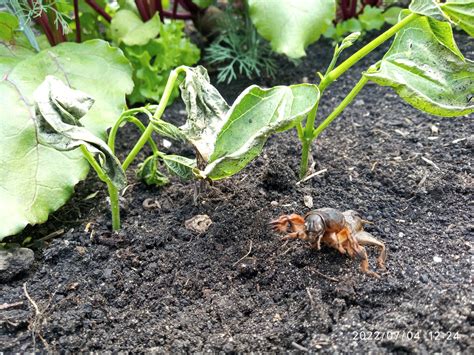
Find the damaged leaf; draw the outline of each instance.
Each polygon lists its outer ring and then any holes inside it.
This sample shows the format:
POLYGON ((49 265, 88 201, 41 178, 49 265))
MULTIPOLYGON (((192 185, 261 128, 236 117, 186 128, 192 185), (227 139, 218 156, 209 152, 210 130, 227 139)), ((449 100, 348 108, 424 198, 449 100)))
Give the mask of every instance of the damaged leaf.
POLYGON ((177 127, 172 124, 161 119, 157 119, 153 118, 151 122, 152 122, 154 130, 157 133, 161 136, 166 137, 172 139, 176 141, 181 141, 185 142, 186 138, 185 134, 177 127))
POLYGON ((98 155, 100 164, 105 173, 117 189, 123 189, 126 185, 126 177, 119 161, 112 152, 105 142, 91 133, 78 122, 89 110, 94 103, 93 99, 80 91, 72 89, 53 76, 47 76, 44 81, 37 89, 33 95, 35 102, 35 114, 33 118, 37 128, 37 135, 39 143, 53 148, 60 151, 68 151, 73 150, 81 146, 85 146, 88 151, 94 155, 98 155))
POLYGON ((202 175, 213 180, 217 180, 228 177, 240 171, 252 160, 259 155, 266 141, 271 134, 284 131, 292 128, 302 120, 319 99, 319 92, 318 87, 309 83, 289 86, 279 86, 268 89, 263 89, 257 86, 252 86, 246 89, 236 100, 226 116, 225 123, 216 140, 214 151, 202 175))
POLYGON ((210 82, 209 77, 205 68, 201 66, 193 68, 186 67, 185 70, 186 75, 184 81, 180 84, 181 95, 186 107, 188 118, 185 124, 180 128, 187 138, 195 148, 204 161, 208 161, 214 149, 214 144, 217 136, 222 127, 225 123, 225 115, 230 108, 219 92, 210 82))
POLYGON ((319 91, 316 85, 304 84, 289 86, 279 86, 268 89, 263 89, 257 86, 252 86, 246 89, 236 100, 230 109, 225 101, 214 86, 209 83, 209 78, 204 68, 199 67, 194 69, 186 68, 186 77, 181 87, 182 95, 188 114, 188 121, 181 128, 187 137, 194 145, 198 153, 208 165, 204 167, 198 166, 201 171, 195 171, 202 178, 208 178, 215 180, 226 178, 240 171, 252 160, 259 155, 267 139, 271 134, 293 128, 311 109, 319 99, 319 91))

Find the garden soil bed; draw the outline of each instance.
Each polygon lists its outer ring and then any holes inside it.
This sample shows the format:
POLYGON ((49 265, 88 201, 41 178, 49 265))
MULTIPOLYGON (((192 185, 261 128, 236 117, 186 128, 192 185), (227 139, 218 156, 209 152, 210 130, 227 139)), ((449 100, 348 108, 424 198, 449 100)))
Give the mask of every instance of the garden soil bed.
MULTIPOLYGON (((132 185, 124 193, 123 230, 116 236, 107 231, 110 226, 104 187, 92 176, 78 186, 76 196, 44 225, 30 228, 24 233, 38 239, 64 227, 66 232, 36 249, 33 269, 1 286, 0 304, 19 304, 2 310, 1 349, 7 353, 38 350, 101 351, 291 351, 306 350, 332 353, 336 351, 415 352, 472 352, 471 274, 472 212, 473 183, 471 162, 474 139, 472 118, 437 118, 419 112, 401 101, 391 89, 368 84, 347 111, 314 144, 315 171, 325 172, 297 185, 300 145, 294 131, 271 137, 260 157, 231 179, 216 183, 201 194, 198 206, 193 205, 194 183, 175 180, 173 184, 159 189, 147 187, 130 176, 132 185), (358 263, 332 249, 310 250, 300 241, 284 243, 267 226, 268 221, 282 214, 308 212, 303 200, 305 196, 312 196, 315 208, 355 209, 372 222, 366 229, 388 246, 387 270, 377 280, 361 273, 358 263), (198 235, 185 228, 184 221, 198 214, 208 214, 213 222, 206 234, 198 235), (142 203, 147 199, 156 200, 158 208, 145 209, 142 203), (24 283, 29 295, 39 308, 38 315, 25 294, 24 283)), ((299 67, 281 60, 277 80, 262 79, 257 83, 265 86, 315 80, 317 70, 322 70, 329 60, 330 44, 322 42, 311 48, 299 67)), ((358 80, 359 73, 381 56, 386 45, 356 66, 324 94, 321 115, 327 115, 358 80)), ((230 102, 250 83, 244 80, 219 87, 230 102)), ((177 124, 185 120, 183 104, 175 103, 165 117, 177 124)), ((474 58, 473 50, 465 36, 458 36, 459 45, 467 57, 474 58)), ((124 152, 135 133, 131 129, 120 137, 124 152)), ((170 151, 192 156, 191 147, 171 146, 170 151)), ((372 270, 377 252, 371 248, 369 255, 372 270)))

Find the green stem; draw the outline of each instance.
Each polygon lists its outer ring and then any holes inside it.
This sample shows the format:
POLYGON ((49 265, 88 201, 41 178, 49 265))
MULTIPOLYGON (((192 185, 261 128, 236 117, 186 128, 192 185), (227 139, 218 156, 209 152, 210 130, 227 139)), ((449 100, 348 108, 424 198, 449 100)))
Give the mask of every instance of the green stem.
POLYGON ((338 66, 325 75, 324 80, 320 83, 319 87, 321 92, 332 82, 335 80, 361 59, 371 52, 376 48, 394 35, 402 28, 409 23, 414 20, 420 15, 412 13, 380 35, 372 41, 363 47, 338 66))
POLYGON ((350 92, 344 99, 328 117, 313 131, 312 140, 319 136, 320 133, 326 129, 329 124, 336 118, 340 115, 343 110, 349 105, 368 81, 367 77, 363 75, 357 84, 353 88, 350 92))
MULTIPOLYGON (((171 71, 166 85, 158 106, 153 117, 156 119, 160 119, 166 107, 178 76, 185 68, 181 66, 171 71)), ((122 165, 123 170, 126 171, 126 170, 151 136, 154 129, 153 123, 150 122, 141 136, 131 151, 126 158, 122 165)))
MULTIPOLYGON (((139 108, 137 109, 133 109, 125 111, 120 117, 112 128, 109 135, 108 141, 108 145, 111 150, 115 155, 115 145, 116 137, 118 130, 124 121, 126 121, 135 124, 143 135, 144 131, 145 133, 146 128, 140 120, 133 116, 134 114, 139 113, 146 113, 150 120, 151 115, 149 111, 144 108, 139 108)), ((154 154, 158 151, 158 147, 150 136, 148 142, 154 154)))
POLYGON ((298 134, 302 143, 302 154, 300 166, 300 178, 303 178, 307 171, 309 154, 311 147, 311 143, 313 139, 312 136, 319 103, 319 99, 318 101, 313 107, 309 113, 306 120, 306 124, 301 134, 298 130, 298 134))
POLYGON ((117 189, 112 182, 104 172, 101 166, 97 162, 94 157, 87 149, 84 145, 81 145, 81 150, 84 156, 92 167, 96 172, 100 180, 101 180, 107 184, 110 201, 111 206, 112 220, 112 227, 114 231, 120 230, 120 217, 119 198, 119 194, 117 189))
POLYGON ((308 168, 309 155, 312 141, 308 140, 303 140, 302 143, 302 154, 300 166, 300 179, 304 178, 307 172, 308 168))

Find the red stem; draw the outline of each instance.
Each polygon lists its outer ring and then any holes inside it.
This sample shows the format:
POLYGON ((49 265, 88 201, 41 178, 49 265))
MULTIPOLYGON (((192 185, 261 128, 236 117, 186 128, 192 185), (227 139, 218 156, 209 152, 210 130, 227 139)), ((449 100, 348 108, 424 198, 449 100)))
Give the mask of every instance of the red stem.
POLYGON ((144 22, 148 21, 150 18, 148 11, 147 5, 149 5, 144 1, 146 0, 135 0, 136 5, 139 12, 144 22))
POLYGON ((112 18, 111 17, 103 8, 99 6, 95 0, 85 0, 87 4, 103 17, 106 21, 110 23, 112 18))
MULTIPOLYGON (((49 23, 48 17, 44 11, 41 11, 41 12, 38 16, 34 18, 36 23, 38 23, 42 28, 51 46, 55 46, 57 44, 54 37, 52 29, 49 23)), ((28 0, 29 5, 33 10, 34 6, 32 0, 28 0)))
POLYGON ((189 14, 181 13, 174 14, 171 12, 164 10, 163 11, 163 16, 167 18, 176 19, 182 19, 184 20, 193 19, 193 15, 189 14))
POLYGON ((80 22, 79 13, 78 0, 74 0, 74 18, 76 26, 76 41, 77 43, 81 43, 81 26, 80 22))
POLYGON ((357 5, 358 0, 352 0, 350 12, 350 18, 356 17, 356 13, 357 5))
POLYGON ((177 0, 179 3, 183 8, 184 9, 192 14, 194 14, 202 11, 197 5, 192 2, 192 0, 177 0))
POLYGON ((347 11, 348 7, 347 3, 351 0, 341 0, 340 8, 341 8, 343 20, 345 20, 348 18, 347 11))
POLYGON ((177 15, 178 1, 179 0, 174 0, 173 4, 172 13, 173 18, 177 18, 175 16, 177 15))
POLYGON ((163 8, 162 1, 160 0, 154 0, 155 4, 156 8, 157 6, 157 11, 159 12, 160 20, 163 22, 164 17, 163 12, 163 8))
POLYGON ((157 2, 154 0, 148 0, 149 2, 150 16, 153 17, 154 15, 158 10, 157 6, 157 2))
MULTIPOLYGON (((66 42, 67 40, 64 31, 63 27, 59 22, 58 17, 59 17, 57 12, 54 12, 54 22, 57 24, 54 28, 55 35, 58 43, 66 42)), ((52 5, 53 9, 57 11, 57 10, 56 6, 54 2, 51 2, 51 7, 52 5)))

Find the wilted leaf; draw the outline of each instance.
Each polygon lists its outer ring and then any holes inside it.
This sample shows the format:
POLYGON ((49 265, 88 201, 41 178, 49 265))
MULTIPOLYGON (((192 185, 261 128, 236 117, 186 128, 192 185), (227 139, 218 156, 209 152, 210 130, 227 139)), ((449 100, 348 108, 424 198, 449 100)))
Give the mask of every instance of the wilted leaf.
POLYGON ((194 146, 206 163, 214 150, 214 144, 217 136, 222 127, 225 123, 225 115, 230 108, 219 92, 210 82, 209 77, 205 68, 201 66, 193 68, 186 68, 186 75, 184 81, 180 84, 182 98, 186 106, 188 118, 185 124, 180 128, 187 138, 194 146))
POLYGON ((290 1, 274 0, 248 0, 249 14, 259 34, 264 38, 270 41, 273 50, 279 53, 283 53, 292 58, 299 58, 305 55, 305 47, 319 39, 319 38, 331 24, 335 16, 335 0, 294 0, 290 1))
POLYGON ((62 82, 53 76, 47 76, 44 81, 36 90, 33 95, 35 102, 35 112, 34 119, 36 126, 38 143, 52 147, 60 151, 67 151, 74 150, 81 146, 85 146, 88 151, 93 154, 99 156, 99 163, 116 188, 120 189, 126 186, 126 177, 119 160, 115 156, 105 142, 91 133, 80 124, 79 120, 87 113, 94 102, 92 98, 81 92, 70 88, 62 82))
POLYGON ((185 134, 177 127, 172 124, 161 119, 153 119, 152 122, 155 132, 156 132, 161 136, 169 138, 178 141, 185 141, 186 139, 185 134))
POLYGON ((390 49, 376 68, 372 68, 364 74, 370 79, 381 85, 393 87, 400 97, 416 108, 434 115, 447 116, 458 116, 467 114, 474 111, 474 103, 472 99, 474 95, 474 63, 464 58, 455 44, 450 24, 425 17, 419 17, 398 32, 390 49))
POLYGON ((163 161, 169 172, 183 179, 190 179, 193 175, 193 170, 196 166, 196 160, 176 155, 164 155, 161 157, 163 161))
POLYGON ((158 14, 155 14, 148 22, 143 22, 137 14, 129 10, 119 10, 112 19, 110 31, 111 31, 112 40, 119 45, 123 43, 128 46, 141 45, 145 45, 159 34, 161 21, 158 14))
POLYGON ((28 223, 33 224, 44 222, 50 212, 56 210, 65 203, 72 193, 74 185, 86 176, 88 169, 88 164, 79 151, 62 152, 39 143, 36 138, 36 130, 33 120, 34 109, 33 92, 43 81, 47 75, 53 74, 73 88, 88 93, 95 101, 94 105, 81 121, 87 129, 98 136, 103 137, 107 128, 114 124, 125 106, 125 94, 131 91, 132 86, 130 65, 119 49, 111 48, 107 42, 97 40, 81 43, 64 43, 31 56, 20 62, 10 69, 8 75, 0 76, 0 238, 17 233, 28 223))
POLYGON ((217 136, 214 151, 207 166, 201 175, 210 179, 217 180, 231 176, 242 169, 261 152, 264 144, 271 134, 293 128, 309 112, 319 99, 319 91, 316 85, 309 84, 287 86, 279 86, 269 89, 263 89, 257 86, 252 86, 246 89, 236 100, 226 116, 224 125, 217 136))

